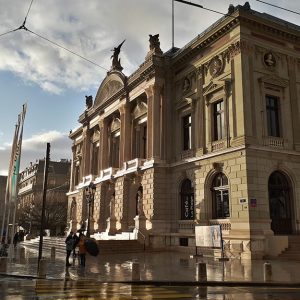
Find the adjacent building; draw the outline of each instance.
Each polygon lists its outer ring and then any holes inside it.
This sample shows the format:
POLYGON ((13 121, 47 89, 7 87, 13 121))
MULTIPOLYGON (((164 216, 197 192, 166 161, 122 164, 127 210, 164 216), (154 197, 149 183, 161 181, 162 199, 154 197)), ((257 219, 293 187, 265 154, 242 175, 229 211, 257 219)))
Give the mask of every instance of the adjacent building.
POLYGON ((4 209, 5 203, 6 186, 7 182, 7 176, 0 176, 0 213, 0 225, 2 228, 3 216, 4 209))
MULTIPOLYGON (((44 177, 45 159, 36 160, 36 163, 32 163, 21 172, 19 179, 17 224, 22 226, 25 230, 33 235, 39 234, 41 217, 44 177)), ((67 211, 67 198, 66 193, 69 189, 70 168, 71 164, 69 160, 63 159, 59 161, 49 161, 47 186, 45 218, 45 224, 44 228, 50 230, 52 235, 63 234, 67 225, 66 221, 67 211)))
POLYGON ((221 225, 226 250, 243 258, 259 258, 266 254, 276 255, 287 246, 289 235, 299 234, 300 228, 300 33, 300 27, 270 15, 252 10, 247 2, 243 6, 229 7, 228 15, 223 17, 181 49, 174 48, 164 53, 160 50, 159 35, 150 35, 148 53, 139 68, 128 77, 123 74, 119 55, 122 44, 115 48, 111 69, 101 84, 94 101, 91 96, 86 99, 86 109, 79 117, 80 126, 71 132, 73 158, 69 196, 68 220, 71 229, 86 228, 90 208, 90 228, 93 233, 113 234, 137 230, 150 247, 195 250, 195 225, 221 225), (92 184, 97 188, 92 202, 87 188, 92 184))

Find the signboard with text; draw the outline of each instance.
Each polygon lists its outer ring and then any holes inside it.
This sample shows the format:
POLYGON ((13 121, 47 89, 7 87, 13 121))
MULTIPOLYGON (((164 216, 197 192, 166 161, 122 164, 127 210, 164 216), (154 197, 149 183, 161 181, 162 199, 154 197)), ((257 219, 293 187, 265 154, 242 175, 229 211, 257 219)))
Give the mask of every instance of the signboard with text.
POLYGON ((195 232, 196 246, 199 247, 207 247, 220 248, 222 247, 221 234, 221 230, 220 225, 216 225, 206 226, 196 225, 195 228, 195 232))

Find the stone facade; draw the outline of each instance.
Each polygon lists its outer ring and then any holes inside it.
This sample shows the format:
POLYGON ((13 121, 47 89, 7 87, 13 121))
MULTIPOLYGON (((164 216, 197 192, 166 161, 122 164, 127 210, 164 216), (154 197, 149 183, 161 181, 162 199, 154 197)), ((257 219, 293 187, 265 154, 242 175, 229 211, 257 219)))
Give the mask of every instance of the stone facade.
MULTIPOLYGON (((23 227, 25 231, 33 236, 38 235, 40 231, 40 213, 43 194, 45 159, 40 159, 26 167, 20 174, 19 178, 18 187, 17 223, 23 227)), ((46 196, 46 213, 48 209, 48 215, 47 217, 50 222, 55 220, 55 223, 47 224, 45 229, 50 229, 52 235, 64 234, 64 231, 67 225, 66 218, 67 213, 66 210, 67 207, 66 202, 67 200, 66 193, 69 189, 69 184, 71 161, 66 159, 62 159, 59 161, 50 161, 48 168, 47 193, 46 196), (52 216, 49 210, 53 210, 52 213, 62 216, 56 218, 52 216), (53 204, 50 203, 52 200, 53 204)))
POLYGON ((274 17, 251 10, 248 4, 230 9, 230 15, 222 18, 181 49, 174 48, 164 53, 160 50, 158 36, 150 36, 150 49, 138 70, 128 77, 113 66, 101 84, 95 99, 79 117, 80 127, 70 133, 73 144, 73 158, 69 202, 68 220, 72 229, 86 228, 88 216, 87 189, 91 182, 96 185, 90 220, 92 232, 113 234, 131 231, 134 227, 145 237, 149 246, 154 247, 195 250, 195 225, 221 225, 226 250, 230 255, 248 258, 258 258, 267 254, 275 256, 287 246, 279 235, 299 234, 300 194, 300 48, 299 27, 274 17))

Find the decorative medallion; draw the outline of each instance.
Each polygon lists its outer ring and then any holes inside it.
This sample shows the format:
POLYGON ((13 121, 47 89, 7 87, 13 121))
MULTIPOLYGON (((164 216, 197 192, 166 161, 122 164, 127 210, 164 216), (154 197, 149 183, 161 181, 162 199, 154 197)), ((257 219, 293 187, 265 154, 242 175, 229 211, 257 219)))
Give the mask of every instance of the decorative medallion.
POLYGON ((211 76, 214 77, 218 76, 221 72, 223 68, 223 64, 222 60, 218 57, 216 57, 212 59, 209 66, 209 71, 211 76))
POLYGON ((264 64, 268 67, 275 67, 276 65, 276 59, 272 52, 267 52, 269 53, 264 54, 263 61, 264 59, 264 64))
POLYGON ((189 91, 191 87, 191 83, 189 78, 187 77, 186 76, 183 82, 183 93, 185 93, 189 91))

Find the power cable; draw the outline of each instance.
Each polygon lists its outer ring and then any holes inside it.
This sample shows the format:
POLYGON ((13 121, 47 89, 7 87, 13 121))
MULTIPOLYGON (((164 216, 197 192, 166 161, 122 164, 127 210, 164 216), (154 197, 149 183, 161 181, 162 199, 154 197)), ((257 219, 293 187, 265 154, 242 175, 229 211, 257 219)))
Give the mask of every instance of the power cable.
POLYGON ((29 7, 24 20, 21 26, 13 30, 0 34, 0 38, 2 36, 22 29, 29 32, 46 41, 60 48, 65 50, 74 55, 96 66, 105 70, 105 71, 109 71, 109 70, 92 61, 73 51, 53 41, 30 30, 25 26, 26 24, 27 18, 29 13, 32 6, 33 0, 31 0, 29 7))
POLYGON ((19 30, 19 28, 13 30, 11 30, 7 32, 0 34, 0 37, 13 32, 19 30))
POLYGON ((212 12, 226 16, 234 18, 236 17, 234 17, 229 14, 224 13, 208 8, 204 7, 204 6, 191 2, 183 0, 174 0, 174 1, 190 5, 206 10, 212 12))
POLYGON ((47 188, 47 192, 55 190, 68 185, 69 183, 69 181, 67 181, 65 182, 59 186, 48 189, 47 188))
POLYGON ((27 18, 31 8, 33 1, 34 0, 31 0, 31 2, 26 15, 24 21, 23 25, 25 25, 27 18))
POLYGON ((84 60, 94 65, 107 71, 109 71, 109 70, 90 60, 75 52, 47 38, 32 31, 25 27, 19 29, 23 29, 29 32, 46 41, 58 47, 63 49, 84 60))
POLYGON ((259 0, 255 0, 257 1, 265 4, 271 6, 287 11, 292 13, 300 15, 300 13, 295 11, 284 8, 270 3, 263 1, 259 0))

